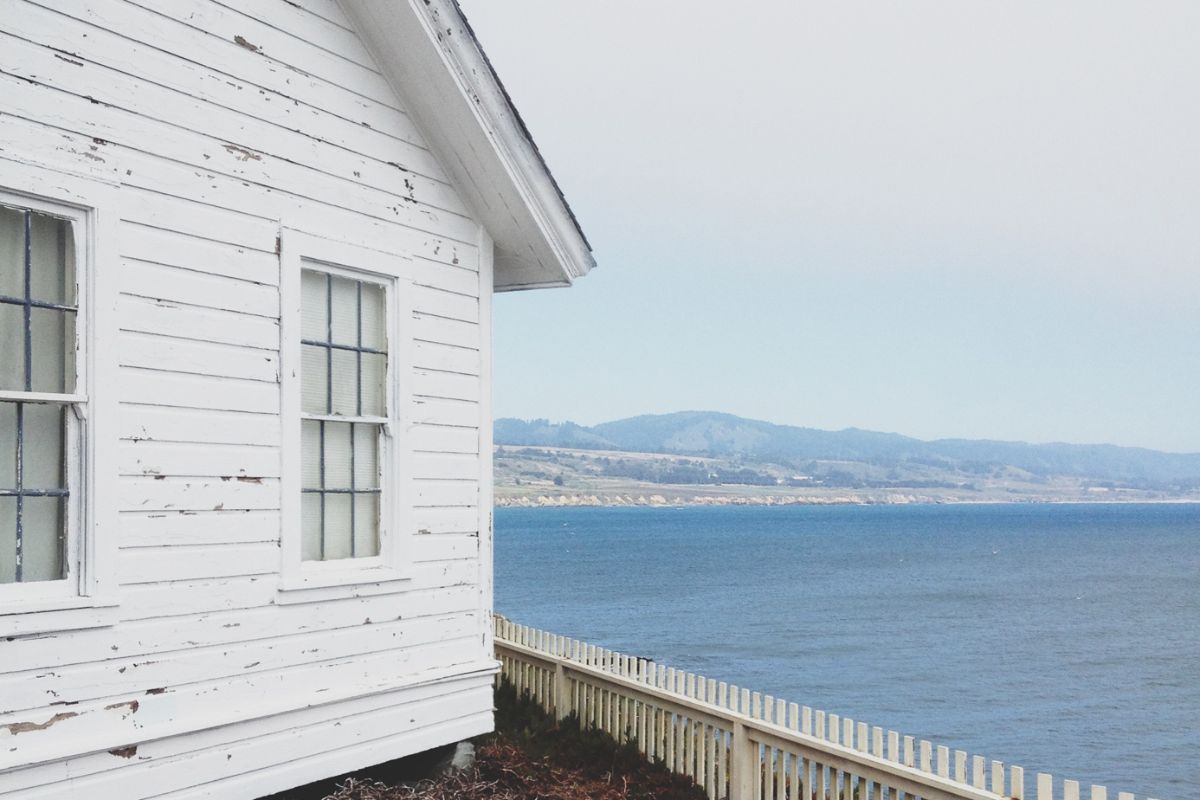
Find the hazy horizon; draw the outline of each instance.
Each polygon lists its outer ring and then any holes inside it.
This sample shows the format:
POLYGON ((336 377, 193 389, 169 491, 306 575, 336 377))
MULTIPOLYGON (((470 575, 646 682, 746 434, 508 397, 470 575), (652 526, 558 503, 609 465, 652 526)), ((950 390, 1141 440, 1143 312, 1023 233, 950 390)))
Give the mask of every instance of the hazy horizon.
POLYGON ((595 247, 599 268, 571 289, 498 296, 495 309, 495 415, 595 422, 698 407, 794 426, 891 431, 926 440, 946 438, 1112 444, 1200 453, 1200 147, 1199 6, 1185 2, 1092 4, 1071 0, 1050 7, 1026 0, 996 6, 919 0, 900 6, 768 2, 739 13, 714 2, 566 4, 543 0, 461 3, 595 247))

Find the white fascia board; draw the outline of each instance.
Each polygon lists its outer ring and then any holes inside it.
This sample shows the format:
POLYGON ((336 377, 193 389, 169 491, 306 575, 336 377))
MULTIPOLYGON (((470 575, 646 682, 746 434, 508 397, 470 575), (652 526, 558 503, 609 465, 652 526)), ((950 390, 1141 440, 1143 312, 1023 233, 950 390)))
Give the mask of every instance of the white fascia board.
POLYGON ((495 242, 495 287, 497 291, 545 286, 566 286, 595 266, 589 246, 513 106, 453 0, 339 0, 382 69, 426 136, 428 143, 495 242))

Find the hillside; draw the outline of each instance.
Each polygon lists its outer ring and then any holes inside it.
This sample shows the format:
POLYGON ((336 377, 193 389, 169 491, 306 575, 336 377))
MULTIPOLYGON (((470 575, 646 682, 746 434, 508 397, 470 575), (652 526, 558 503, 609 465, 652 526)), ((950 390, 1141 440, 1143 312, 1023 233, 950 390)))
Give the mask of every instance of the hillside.
POLYGON ((553 495, 650 493, 695 499, 711 496, 843 498, 869 502, 901 496, 932 502, 998 500, 1192 499, 1200 497, 1200 454, 1177 454, 1108 445, 1030 444, 1015 442, 956 440, 925 441, 894 434, 851 429, 836 432, 780 425, 712 412, 681 412, 673 414, 633 417, 590 427, 569 423, 499 419, 495 426, 498 499, 528 496, 541 488, 553 495))

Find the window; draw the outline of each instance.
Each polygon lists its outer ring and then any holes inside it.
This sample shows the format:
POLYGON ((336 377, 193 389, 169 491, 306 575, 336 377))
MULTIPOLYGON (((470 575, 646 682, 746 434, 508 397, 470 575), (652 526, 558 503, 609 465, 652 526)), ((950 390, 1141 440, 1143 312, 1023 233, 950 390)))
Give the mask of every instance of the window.
POLYGON ((387 348, 385 288, 381 285, 306 268, 302 272, 302 355, 301 359, 302 429, 302 560, 319 561, 377 556, 379 552, 380 445, 387 421, 387 348))
POLYGON ((89 178, 50 171, 40 166, 0 160, 0 638, 111 625, 119 618, 115 593, 118 483, 116 446, 120 437, 115 392, 95 388, 115 386, 116 369, 114 272, 95 265, 108 262, 119 215, 119 188, 89 178))
POLYGON ((406 375, 411 368, 410 259, 284 229, 281 238, 281 352, 282 478, 280 603, 388 591, 409 575, 411 520, 410 462, 403 418, 409 405, 406 375))
POLYGON ((72 488, 80 483, 75 459, 87 398, 77 392, 76 331, 79 310, 75 266, 75 240, 72 221, 27 208, 0 205, 0 480, 0 584, 18 584, 66 580, 67 574, 72 488))

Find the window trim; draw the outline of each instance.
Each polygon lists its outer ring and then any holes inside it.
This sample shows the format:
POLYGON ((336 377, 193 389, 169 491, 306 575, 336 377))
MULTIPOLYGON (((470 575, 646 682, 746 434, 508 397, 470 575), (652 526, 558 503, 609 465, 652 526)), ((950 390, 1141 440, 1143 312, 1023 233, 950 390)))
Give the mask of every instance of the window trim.
POLYGON ((3 392, 4 399, 55 399, 72 408, 70 425, 78 429, 63 452, 68 465, 66 580, 0 585, 0 636, 17 636, 112 625, 117 621, 116 566, 118 540, 116 446, 120 434, 117 419, 115 326, 116 314, 115 274, 96 266, 112 264, 119 216, 117 188, 105 183, 28 164, 0 161, 0 202, 71 220, 76 252, 77 311, 76 326, 76 386, 73 394, 3 392))
POLYGON ((411 401, 411 379, 413 356, 411 258, 328 239, 284 227, 280 235, 280 303, 281 469, 280 538, 281 562, 278 603, 303 602, 396 591, 413 577, 412 540, 414 529, 411 444, 407 432, 411 401), (386 286, 387 379, 387 412, 381 445, 380 554, 376 556, 321 562, 302 560, 301 502, 301 297, 301 273, 306 267, 386 286))

